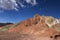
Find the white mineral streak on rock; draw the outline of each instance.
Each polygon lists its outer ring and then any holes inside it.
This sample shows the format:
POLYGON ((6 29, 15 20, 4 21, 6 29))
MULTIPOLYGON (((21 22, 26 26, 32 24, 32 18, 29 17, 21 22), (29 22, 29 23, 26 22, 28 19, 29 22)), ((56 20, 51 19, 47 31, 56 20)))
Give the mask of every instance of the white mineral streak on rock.
POLYGON ((45 16, 45 22, 49 27, 49 28, 56 24, 60 23, 60 20, 52 17, 51 16, 47 16, 46 18, 45 16))

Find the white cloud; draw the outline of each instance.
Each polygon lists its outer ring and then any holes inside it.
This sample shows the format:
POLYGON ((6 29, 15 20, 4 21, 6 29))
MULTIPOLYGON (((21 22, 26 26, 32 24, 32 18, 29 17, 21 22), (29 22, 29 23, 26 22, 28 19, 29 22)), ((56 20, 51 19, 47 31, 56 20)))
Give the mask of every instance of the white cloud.
POLYGON ((22 4, 20 0, 17 1, 18 3, 22 8, 26 6, 24 4, 23 6, 23 2, 22 4))
MULTIPOLYGON (((21 2, 22 0, 0 0, 0 8, 4 9, 11 10, 13 9, 18 10, 18 4, 22 7, 23 7, 27 6, 23 4, 26 4, 21 2)), ((34 5, 33 6, 37 4, 36 0, 23 0, 23 2, 26 2, 28 4, 34 5)))
POLYGON ((33 5, 37 5, 37 4, 36 0, 33 0, 33 4, 32 2, 33 5))
POLYGON ((25 0, 27 4, 28 3, 32 5, 37 5, 37 1, 35 0, 25 0))
POLYGON ((31 3, 31 0, 24 0, 28 3, 31 3))
POLYGON ((17 9, 18 5, 17 6, 16 0, 0 0, 0 8, 5 9, 9 9, 7 10, 13 9, 17 9))

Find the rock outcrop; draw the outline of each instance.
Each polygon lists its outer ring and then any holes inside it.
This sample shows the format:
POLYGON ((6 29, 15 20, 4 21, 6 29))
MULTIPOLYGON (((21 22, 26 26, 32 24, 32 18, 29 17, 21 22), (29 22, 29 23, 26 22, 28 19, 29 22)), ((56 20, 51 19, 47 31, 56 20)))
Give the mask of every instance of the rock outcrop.
MULTIPOLYGON (((60 38, 60 20, 57 19, 53 17, 49 16, 41 16, 37 14, 32 18, 30 18, 21 22, 16 24, 12 26, 7 30, 5 30, 5 31, 17 33, 30 35, 29 39, 28 37, 27 40, 31 39, 29 40, 59 40, 60 38), (33 38, 30 38, 31 37, 33 38)), ((24 39, 20 39, 23 40, 24 40, 24 39)), ((25 39, 25 40, 26 40, 27 39, 25 39)))
MULTIPOLYGON (((17 27, 14 28, 12 28, 10 30, 8 30, 9 32, 18 32, 18 33, 22 33, 23 34, 35 35, 35 36, 50 36, 56 34, 57 35, 56 33, 58 32, 55 30, 57 26, 55 26, 53 27, 53 25, 59 24, 59 22, 57 22, 56 18, 54 18, 50 16, 40 16, 37 14, 33 18, 27 19, 27 20, 23 21, 22 22, 17 24, 17 27), (55 27, 55 28, 54 28, 55 27)), ((59 32, 60 32, 60 29, 59 32)), ((59 25, 60 26, 60 25, 59 25)))

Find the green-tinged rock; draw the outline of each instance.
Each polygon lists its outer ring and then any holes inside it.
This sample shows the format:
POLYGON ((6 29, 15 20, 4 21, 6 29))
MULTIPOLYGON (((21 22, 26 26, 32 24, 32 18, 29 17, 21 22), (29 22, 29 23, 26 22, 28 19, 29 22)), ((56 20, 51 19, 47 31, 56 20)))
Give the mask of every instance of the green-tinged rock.
POLYGON ((57 20, 56 19, 50 16, 46 16, 45 18, 45 22, 48 26, 49 28, 53 27, 51 26, 55 24, 53 23, 57 20))

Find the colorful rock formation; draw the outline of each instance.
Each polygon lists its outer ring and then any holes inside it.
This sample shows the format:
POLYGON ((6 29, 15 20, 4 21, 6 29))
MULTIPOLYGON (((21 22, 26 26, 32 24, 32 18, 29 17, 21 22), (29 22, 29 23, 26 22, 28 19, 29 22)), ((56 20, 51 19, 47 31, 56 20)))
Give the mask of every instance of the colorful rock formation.
MULTIPOLYGON (((26 40, 27 39, 28 40, 30 39, 30 40, 59 40, 60 39, 60 20, 57 19, 53 17, 50 16, 41 16, 37 14, 33 18, 29 18, 29 19, 23 21, 12 26, 8 30, 4 30, 9 32, 20 33, 20 34, 26 34, 30 36, 29 38, 23 39, 23 38, 21 40, 26 40), (32 38, 31 38, 32 37, 32 38)), ((3 30, 3 29, 2 30, 3 30)))
MULTIPOLYGON (((20 24, 19 22, 15 28, 11 28, 11 29, 7 31, 12 32, 18 32, 19 33, 32 35, 40 36, 44 35, 42 36, 46 35, 44 36, 50 36, 55 34, 56 30, 54 29, 57 29, 53 27, 57 27, 57 26, 52 27, 54 26, 52 25, 58 24, 60 23, 57 23, 56 19, 52 17, 48 16, 39 16, 37 13, 34 17, 21 22, 20 24)), ((60 26, 60 25, 59 24, 59 26, 60 26)), ((60 33, 60 30, 59 31, 60 33)))

